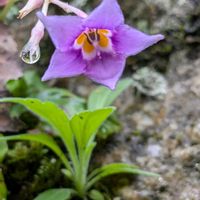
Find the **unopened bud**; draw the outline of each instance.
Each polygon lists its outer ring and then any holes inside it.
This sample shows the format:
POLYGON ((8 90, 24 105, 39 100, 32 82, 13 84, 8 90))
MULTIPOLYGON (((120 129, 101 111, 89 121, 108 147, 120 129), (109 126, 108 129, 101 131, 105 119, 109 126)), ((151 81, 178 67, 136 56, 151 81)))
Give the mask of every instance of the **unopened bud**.
POLYGON ((27 4, 19 11, 19 15, 18 18, 21 19, 27 15, 34 10, 41 7, 43 3, 44 0, 28 0, 27 4))

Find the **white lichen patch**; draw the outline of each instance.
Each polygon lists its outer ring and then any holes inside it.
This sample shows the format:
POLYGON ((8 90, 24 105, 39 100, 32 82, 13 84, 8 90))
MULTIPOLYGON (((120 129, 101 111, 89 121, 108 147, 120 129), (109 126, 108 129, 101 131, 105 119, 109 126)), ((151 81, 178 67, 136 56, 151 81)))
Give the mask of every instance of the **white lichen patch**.
POLYGON ((162 74, 159 73, 153 70, 148 68, 149 67, 145 67, 143 68, 138 70, 133 76, 133 84, 137 89, 139 91, 144 94, 148 96, 154 96, 152 97, 162 98, 166 95, 167 91, 167 81, 162 74))

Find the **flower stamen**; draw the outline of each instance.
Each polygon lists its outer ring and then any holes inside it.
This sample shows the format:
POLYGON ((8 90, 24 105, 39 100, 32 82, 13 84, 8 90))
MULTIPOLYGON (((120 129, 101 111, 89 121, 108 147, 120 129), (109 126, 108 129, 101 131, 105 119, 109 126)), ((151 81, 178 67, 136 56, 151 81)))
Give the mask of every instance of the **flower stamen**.
POLYGON ((83 59, 87 60, 91 60, 95 58, 96 56, 99 58, 101 58, 101 52, 109 53, 113 53, 112 43, 111 39, 112 35, 111 31, 106 29, 86 29, 85 31, 80 34, 77 38, 74 43, 74 48, 77 49, 81 49, 82 51, 82 53, 83 59))

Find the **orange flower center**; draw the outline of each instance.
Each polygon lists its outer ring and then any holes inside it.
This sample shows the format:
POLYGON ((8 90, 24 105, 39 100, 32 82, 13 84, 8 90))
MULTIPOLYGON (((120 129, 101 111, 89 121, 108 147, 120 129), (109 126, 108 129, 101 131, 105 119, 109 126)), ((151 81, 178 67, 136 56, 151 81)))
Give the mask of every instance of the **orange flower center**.
POLYGON ((86 60, 90 60, 94 59, 97 55, 100 56, 101 54, 101 52, 111 53, 113 52, 112 43, 111 39, 112 35, 111 31, 106 29, 90 29, 81 33, 76 39, 74 43, 74 48, 77 49, 81 49, 82 51, 83 58, 86 60))

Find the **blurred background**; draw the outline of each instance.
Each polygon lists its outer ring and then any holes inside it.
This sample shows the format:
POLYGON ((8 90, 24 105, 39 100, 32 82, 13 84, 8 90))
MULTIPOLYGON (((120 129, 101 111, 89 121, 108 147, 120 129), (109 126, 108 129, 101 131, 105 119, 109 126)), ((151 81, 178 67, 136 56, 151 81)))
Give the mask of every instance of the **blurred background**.
MULTIPOLYGON (((93 160, 93 165, 121 161, 138 165, 143 169, 161 174, 162 178, 157 179, 146 177, 115 176, 105 180, 98 186, 113 199, 118 200, 200 200, 200 194, 200 66, 200 0, 118 0, 125 15, 126 23, 150 34, 162 33, 166 39, 141 53, 127 59, 127 66, 122 78, 132 79, 132 83, 117 99, 114 104, 117 108, 117 113, 98 137, 99 142, 93 160)), ((54 48, 47 34, 41 44, 41 58, 38 63, 31 65, 24 64, 19 57, 20 51, 29 38, 31 30, 37 20, 34 12, 29 15, 22 20, 17 20, 18 11, 23 7, 26 1, 15 1, 5 14, 4 6, 0 8, 0 97, 10 96, 19 97, 35 97, 45 100, 51 100, 64 107, 81 110, 84 106, 90 93, 98 86, 84 77, 69 78, 49 81, 45 83, 40 82, 40 78, 47 67, 54 48)), ((0 160, 0 187, 6 187, 9 192, 8 200, 31 200, 37 194, 43 190, 68 184, 59 171, 62 167, 60 161, 54 158, 53 154, 39 144, 22 142, 9 143, 9 149, 5 157, 0 160)), ((22 133, 42 128, 49 131, 45 124, 39 123, 37 118, 30 113, 17 106, 7 106, 0 104, 0 132, 6 135, 22 133)), ((100 3, 96 0, 73 0, 68 2, 82 9, 88 13, 100 3)), ((49 14, 66 14, 54 6, 50 6, 49 14)))

